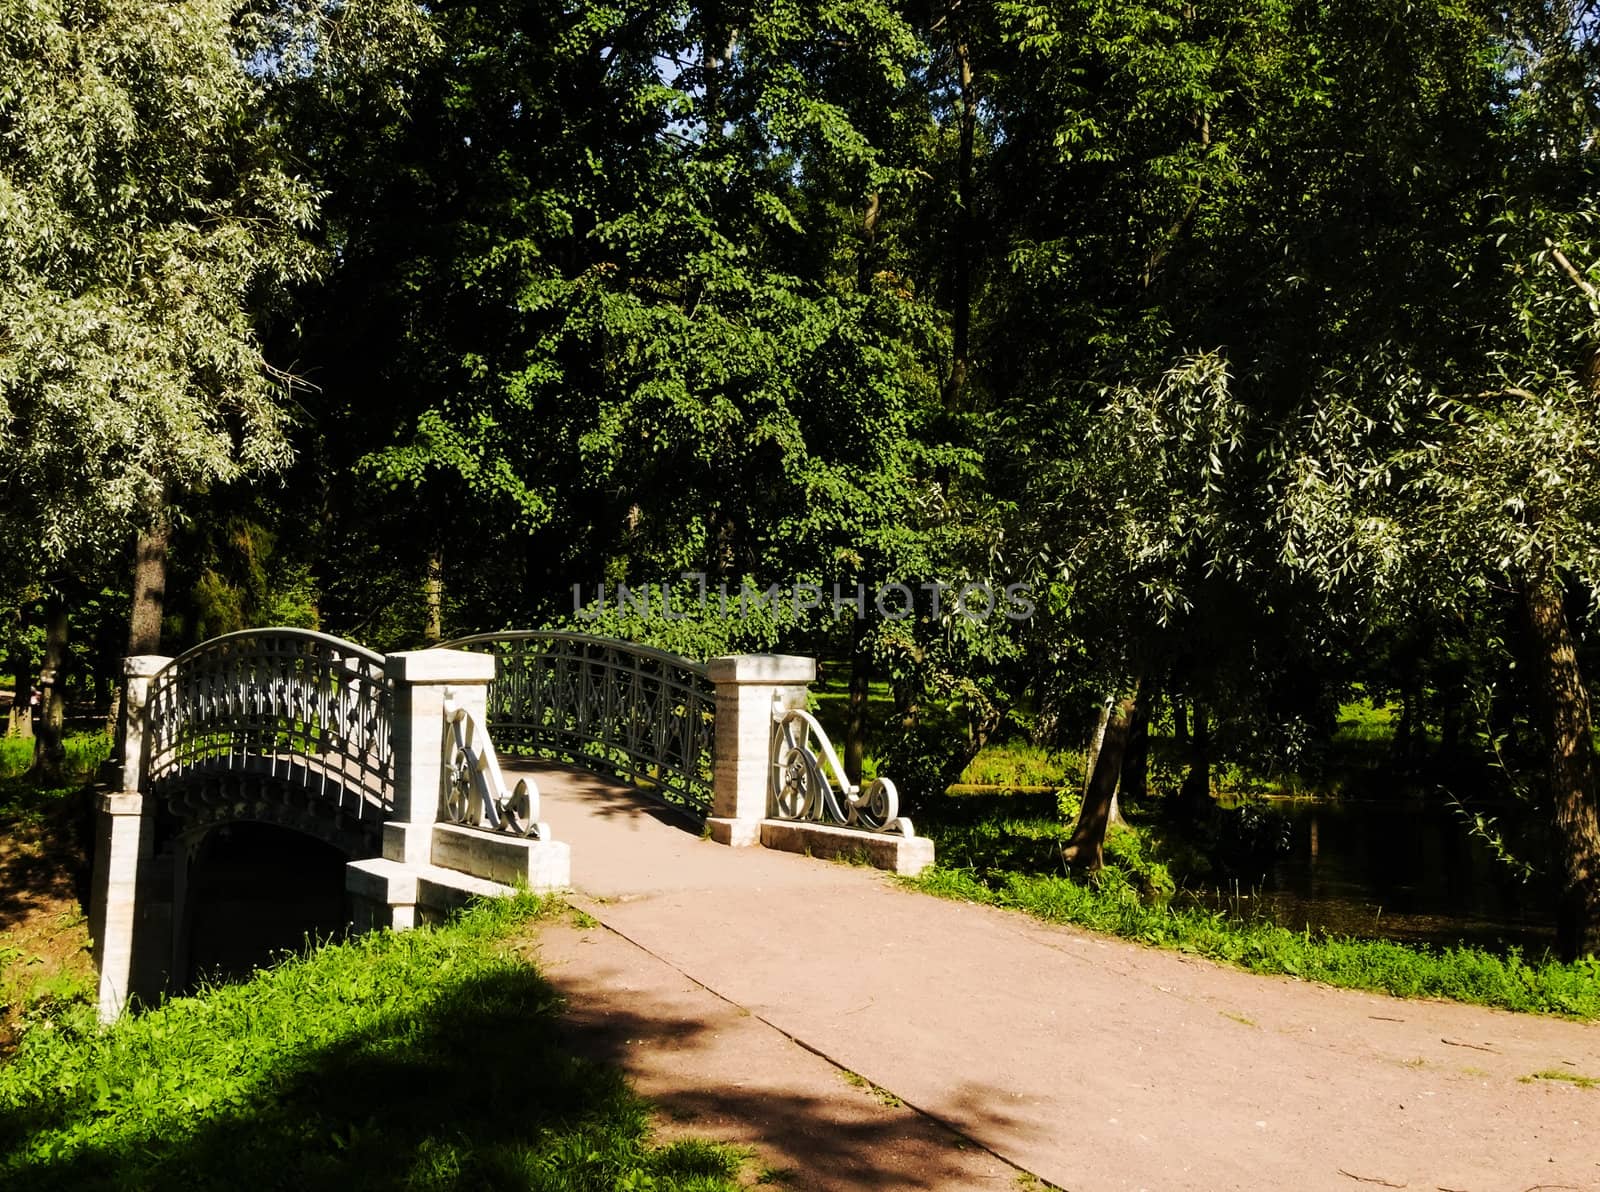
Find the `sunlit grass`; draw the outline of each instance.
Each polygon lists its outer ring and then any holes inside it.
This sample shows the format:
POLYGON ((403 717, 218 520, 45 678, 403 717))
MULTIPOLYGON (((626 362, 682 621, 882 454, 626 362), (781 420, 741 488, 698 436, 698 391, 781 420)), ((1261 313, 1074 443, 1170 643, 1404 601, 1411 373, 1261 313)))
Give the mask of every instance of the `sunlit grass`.
MULTIPOLYGON (((63 743, 65 754, 64 776, 82 781, 90 778, 109 757, 112 745, 111 735, 104 732, 76 733, 66 737, 63 743)), ((33 764, 35 749, 35 739, 30 737, 2 737, 0 741, 0 779, 17 777, 27 772, 33 764)))
POLYGON ((0 1185, 21 1188, 341 1189, 378 1188, 686 1189, 732 1189, 740 1158, 726 1148, 691 1141, 658 1148, 650 1143, 646 1111, 614 1070, 572 1057, 560 1044, 557 994, 503 942, 543 905, 526 898, 482 906, 442 928, 374 934, 288 960, 240 984, 216 987, 98 1030, 86 1012, 28 1036, 12 1063, 0 1069, 0 1185))
POLYGON ((1515 951, 1503 956, 1468 947, 1432 949, 1376 940, 1361 940, 1309 931, 1293 931, 1262 920, 1249 920, 1199 908, 1171 906, 1146 898, 1114 867, 1086 885, 1064 877, 997 872, 983 879, 969 870, 940 867, 905 882, 929 894, 1021 910, 1045 921, 1070 924, 1156 946, 1201 955, 1256 973, 1288 975, 1336 986, 1381 992, 1400 997, 1435 997, 1519 1011, 1555 1014, 1590 1019, 1600 1018, 1600 960, 1590 957, 1569 965, 1548 959, 1529 961, 1515 951))

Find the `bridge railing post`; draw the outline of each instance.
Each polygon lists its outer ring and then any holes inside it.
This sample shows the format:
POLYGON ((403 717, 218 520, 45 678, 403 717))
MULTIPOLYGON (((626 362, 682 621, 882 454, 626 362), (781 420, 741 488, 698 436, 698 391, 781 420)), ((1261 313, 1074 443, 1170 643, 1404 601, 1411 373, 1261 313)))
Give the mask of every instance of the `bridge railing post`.
POLYGON ((150 747, 148 701, 151 679, 172 660, 163 656, 143 655, 124 659, 124 685, 112 776, 116 789, 100 795, 96 831, 95 861, 91 899, 90 932, 94 945, 94 960, 99 973, 98 1010, 102 1022, 117 1018, 133 993, 152 992, 147 975, 136 971, 135 955, 162 955, 161 948, 135 947, 135 936, 146 932, 164 936, 170 925, 157 922, 163 910, 170 914, 170 903, 160 904, 150 896, 153 880, 154 816, 141 789, 150 747))
POLYGON ((732 846, 759 845, 763 820, 767 816, 771 768, 774 709, 806 708, 809 686, 816 678, 816 660, 798 655, 728 655, 711 659, 706 667, 715 690, 716 723, 713 762, 713 807, 707 822, 712 840, 732 846))
POLYGON ((439 821, 443 770, 447 763, 443 713, 447 698, 458 707, 464 707, 481 723, 487 723, 487 691, 496 674, 494 656, 451 649, 433 649, 388 654, 385 674, 394 684, 392 739, 394 762, 394 806, 384 830, 384 856, 415 867, 429 864, 433 825, 439 821))

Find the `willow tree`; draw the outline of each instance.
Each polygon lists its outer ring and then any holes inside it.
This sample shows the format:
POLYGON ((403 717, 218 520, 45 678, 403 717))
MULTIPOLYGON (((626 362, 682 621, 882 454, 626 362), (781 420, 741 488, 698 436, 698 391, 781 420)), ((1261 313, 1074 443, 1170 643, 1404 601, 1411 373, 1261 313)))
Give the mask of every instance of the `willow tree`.
POLYGON ((242 476, 270 472, 286 462, 286 376, 263 359, 255 318, 267 295, 313 271, 317 259, 304 234, 315 211, 314 194, 282 157, 275 124, 262 118, 262 98, 284 67, 303 72, 339 58, 324 33, 337 26, 351 43, 371 37, 369 5, 260 6, 241 0, 7 0, 0 4, 0 391, 0 532, 9 548, 61 592, 64 577, 102 565, 133 535, 140 537, 129 650, 152 651, 159 645, 165 550, 172 512, 188 493, 242 476))
POLYGON ((1587 6, 1512 6, 1482 35, 1483 59, 1496 84, 1481 91, 1478 185, 1464 189, 1453 215, 1417 232, 1401 277, 1441 276, 1433 292, 1412 286, 1413 325, 1384 327, 1362 351, 1334 364, 1298 425, 1286 429, 1280 473, 1286 560, 1336 591, 1361 591, 1376 601, 1512 610, 1507 634, 1534 700, 1529 718, 1545 750, 1535 791, 1554 828, 1552 870, 1560 892, 1557 947, 1569 959, 1593 949, 1600 920, 1600 819, 1589 680, 1580 663, 1584 622, 1600 604, 1600 219, 1590 198, 1600 177, 1600 93, 1594 83, 1600 52, 1587 6))

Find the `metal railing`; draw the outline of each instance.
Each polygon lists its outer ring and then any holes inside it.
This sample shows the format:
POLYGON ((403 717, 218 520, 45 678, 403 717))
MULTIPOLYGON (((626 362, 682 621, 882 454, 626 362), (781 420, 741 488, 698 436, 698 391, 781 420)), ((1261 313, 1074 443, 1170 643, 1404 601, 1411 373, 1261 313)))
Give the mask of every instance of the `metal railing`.
POLYGON ((514 790, 507 791, 490 733, 479 725, 468 709, 445 702, 445 755, 449 757, 442 808, 449 822, 489 832, 550 840, 549 825, 538 822, 540 799, 537 784, 526 777, 519 779, 514 790))
POLYGON ((880 777, 863 786, 849 782, 831 741, 815 718, 804 709, 775 709, 772 748, 772 769, 769 790, 769 815, 775 819, 813 822, 877 833, 899 833, 907 837, 916 835, 911 820, 898 814, 898 792, 890 779, 880 777))
POLYGON ((583 634, 534 631, 506 631, 473 635, 442 644, 446 647, 491 652, 496 660, 496 676, 488 695, 488 723, 501 756, 546 756, 619 777, 701 818, 710 813, 715 709, 714 690, 704 665, 660 650, 583 634))
POLYGON ((152 678, 147 706, 146 784, 154 790, 192 773, 238 772, 288 779, 359 818, 378 817, 393 805, 394 765, 391 737, 393 689, 384 672, 384 656, 338 638, 305 630, 275 628, 237 632, 209 640, 173 660, 152 678))

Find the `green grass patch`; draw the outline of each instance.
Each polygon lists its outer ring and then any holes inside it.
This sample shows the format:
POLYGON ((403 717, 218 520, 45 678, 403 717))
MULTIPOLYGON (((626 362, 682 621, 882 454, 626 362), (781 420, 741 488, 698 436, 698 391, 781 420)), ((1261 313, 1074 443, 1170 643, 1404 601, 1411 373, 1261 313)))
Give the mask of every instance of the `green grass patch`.
POLYGON ((1037 788, 1082 787, 1084 758, 1081 752, 1049 749, 1023 740, 1014 740, 986 745, 961 774, 961 784, 1015 788, 1037 788))
MULTIPOLYGON (((103 732, 72 734, 63 740, 65 755, 64 777, 83 781, 89 779, 110 756, 112 741, 110 734, 103 732)), ((32 767, 35 751, 35 739, 30 737, 0 737, 0 779, 15 778, 26 773, 32 767)))
POLYGON ((1600 1088, 1600 1079, 1558 1069, 1549 1069, 1519 1078, 1521 1083, 1531 1083, 1535 1081, 1546 1081, 1568 1083, 1583 1089, 1591 1089, 1600 1088))
POLYGON ((1292 931, 1263 921, 1246 921, 1208 910, 1147 901, 1120 871, 1108 868, 1087 886, 1063 877, 1002 873, 981 878, 973 871, 941 867, 902 881, 929 894, 1021 910, 1048 922, 1067 923, 1151 945, 1204 956, 1256 973, 1288 975, 1340 987, 1377 991, 1400 997, 1434 997, 1507 1009, 1591 1019, 1600 1018, 1600 960, 1592 956, 1568 965, 1552 960, 1526 961, 1515 950, 1503 957, 1463 946, 1434 950, 1388 942, 1292 931))
POLYGON ((49 1032, 32 1031, 0 1076, 0 1186, 34 1189, 440 1189, 447 1188, 731 1190, 742 1160, 731 1149, 699 1142, 651 1145, 646 1109, 614 1070, 571 1056, 559 1043, 556 994, 505 942, 543 905, 527 897, 478 907, 441 928, 369 935, 287 960, 241 984, 216 987, 98 1029, 87 1012, 49 1032))
POLYGON ((881 1104, 889 1108, 898 1108, 904 1105, 903 1100, 888 1090, 881 1087, 852 1071, 841 1068, 841 1074, 846 1083, 871 1095, 881 1104))

